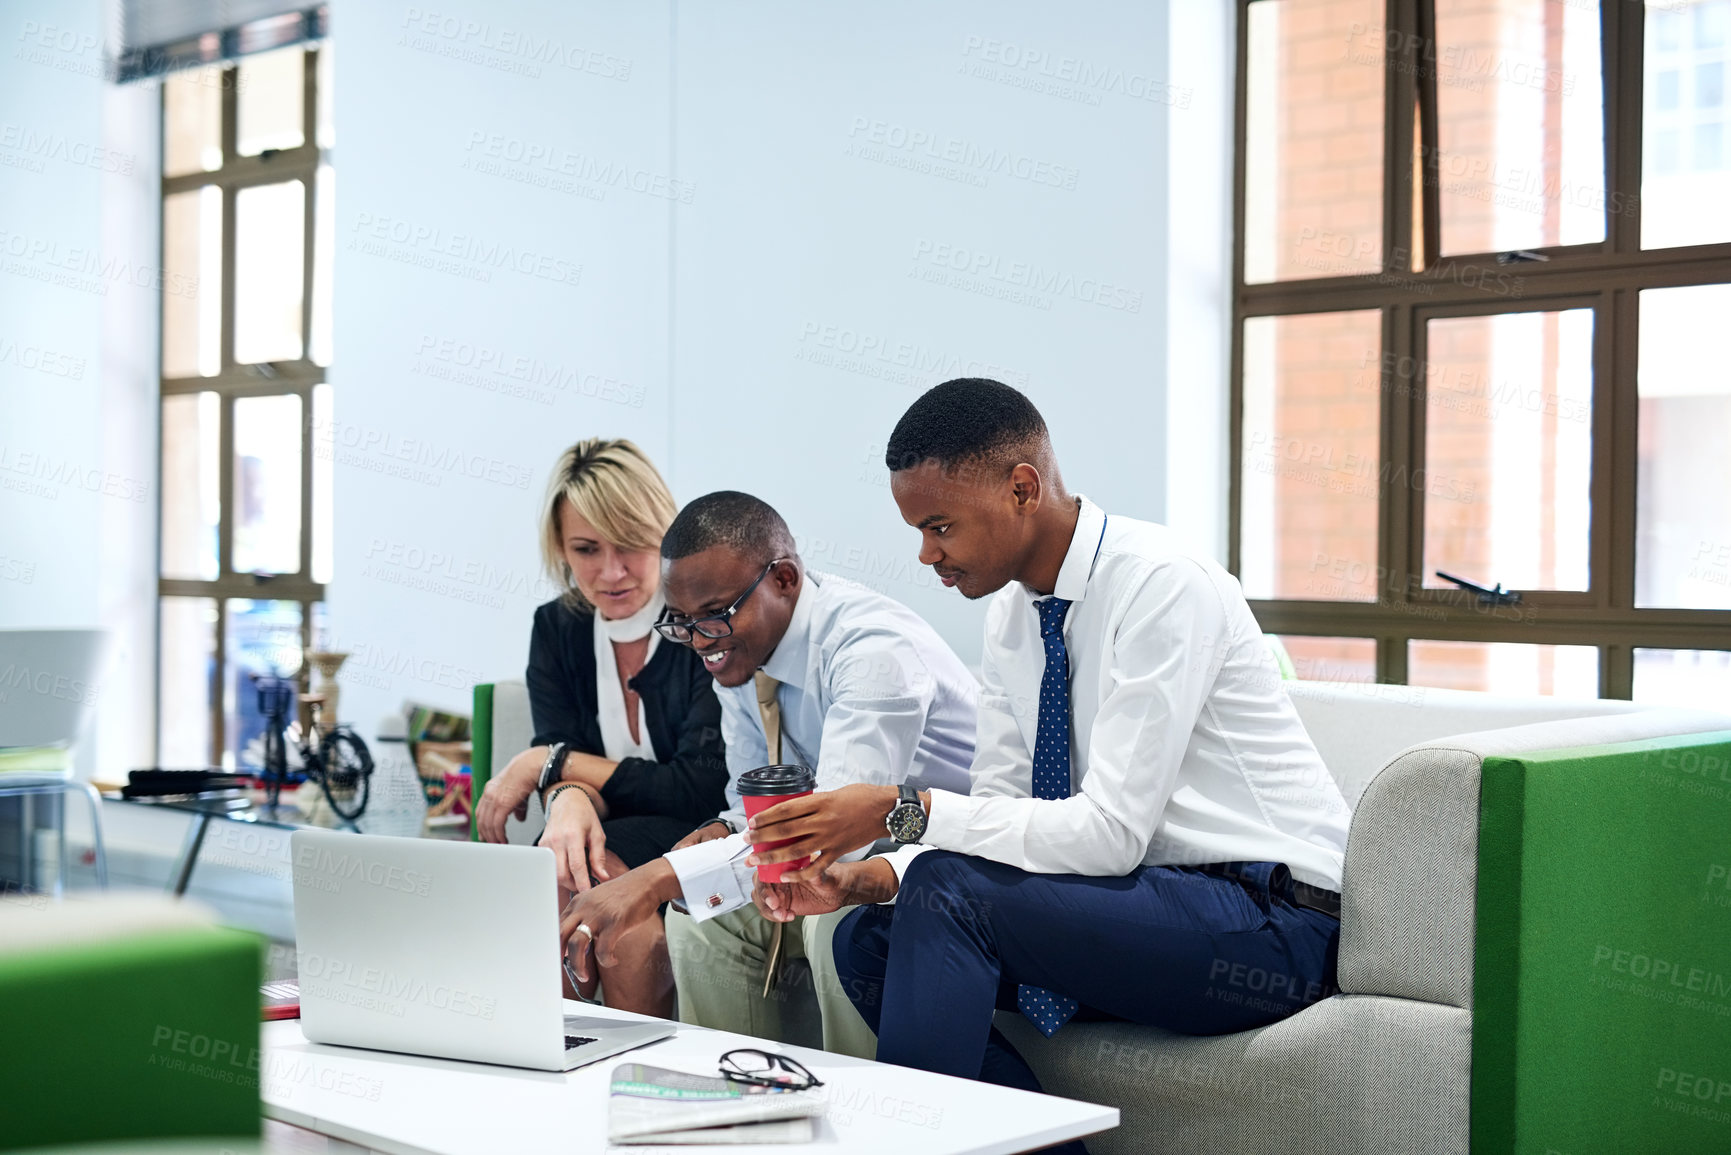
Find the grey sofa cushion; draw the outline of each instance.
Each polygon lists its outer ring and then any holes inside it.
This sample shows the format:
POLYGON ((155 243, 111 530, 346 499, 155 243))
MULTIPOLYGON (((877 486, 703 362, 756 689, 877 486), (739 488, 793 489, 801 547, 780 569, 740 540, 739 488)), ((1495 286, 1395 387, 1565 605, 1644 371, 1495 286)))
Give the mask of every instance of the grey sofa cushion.
POLYGON ((495 681, 493 695, 491 774, 501 773, 512 759, 528 747, 534 732, 526 684, 522 679, 495 681))
POLYGON ((1344 995, 1328 999, 1270 1027, 1229 1035, 1194 1038, 1124 1023, 1072 1022, 1047 1041, 1016 1013, 999 1013, 997 1024, 1026 1058, 1049 1093, 1119 1106, 1123 1118, 1118 1129, 1084 1140, 1092 1155, 1139 1155, 1162 1152, 1280 1155, 1389 1155, 1467 1151, 1471 1014, 1461 1009, 1392 998, 1344 995))
MULTIPOLYGON (((522 679, 494 682, 491 774, 500 774, 512 759, 529 747, 534 731, 526 685, 522 679)), ((531 792, 526 802, 526 817, 521 821, 510 815, 506 821, 506 842, 515 845, 531 845, 537 841, 546 821, 539 792, 531 792)))

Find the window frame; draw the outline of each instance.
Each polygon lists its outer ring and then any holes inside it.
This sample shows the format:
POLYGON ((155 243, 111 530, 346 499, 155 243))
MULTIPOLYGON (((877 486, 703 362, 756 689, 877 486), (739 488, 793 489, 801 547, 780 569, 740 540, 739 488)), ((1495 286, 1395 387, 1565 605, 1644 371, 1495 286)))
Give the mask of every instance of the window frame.
MULTIPOLYGON (((325 600, 327 587, 311 577, 314 534, 314 389, 327 381, 327 369, 312 360, 312 341, 318 171, 331 157, 318 143, 320 43, 306 43, 304 52, 301 97, 302 144, 292 149, 267 149, 255 156, 238 153, 239 62, 227 61, 221 67, 219 135, 222 159, 218 169, 161 177, 159 220, 170 196, 216 186, 222 193, 219 370, 215 376, 167 377, 158 358, 159 393, 158 454, 163 471, 169 465, 162 456, 163 424, 160 408, 169 398, 211 392, 219 398, 219 466, 218 575, 213 579, 169 578, 161 573, 160 544, 165 486, 158 484, 157 667, 160 671, 163 597, 208 598, 216 605, 213 673, 209 690, 211 766, 222 765, 227 751, 225 684, 230 599, 289 601, 301 606, 300 645, 303 654, 313 646, 313 607, 325 600), (301 357, 252 365, 234 359, 236 279, 236 199, 240 190, 298 180, 303 182, 301 357), (293 574, 260 575, 234 572, 234 407, 238 399, 297 395, 301 400, 299 569, 293 574)), ((161 85, 159 113, 166 159, 168 83, 161 85)), ((161 677, 157 677, 153 721, 160 755, 161 677)), ((310 671, 304 658, 296 676, 302 695, 308 690, 310 671)), ((165 314, 159 309, 159 331, 167 326, 165 314)), ((166 251, 159 251, 159 267, 165 267, 166 251)))
POLYGON ((1251 599, 1261 628, 1272 634, 1375 639, 1377 682, 1403 684, 1408 680, 1407 642, 1417 639, 1596 646, 1599 652, 1599 697, 1631 698, 1635 648, 1731 650, 1731 611, 1635 608, 1639 292, 1643 290, 1731 282, 1731 242, 1642 250, 1640 212, 1645 4, 1608 0, 1600 5, 1604 109, 1606 237, 1599 243, 1533 249, 1548 259, 1505 266, 1524 281, 1520 298, 1492 298, 1453 275, 1459 265, 1501 269, 1495 252, 1440 256, 1435 73, 1421 48, 1434 43, 1434 0, 1385 0, 1382 272, 1255 283, 1245 282, 1247 90, 1250 5, 1283 0, 1237 0, 1229 427, 1228 569, 1242 575, 1244 323, 1247 318, 1376 309, 1381 311, 1378 528, 1376 565, 1382 580, 1375 603, 1296 599, 1251 599), (1428 319, 1505 313, 1593 308, 1589 591, 1523 591, 1520 606, 1483 608, 1469 592, 1423 588, 1424 494, 1398 480, 1423 467, 1426 400, 1422 379, 1397 390, 1392 366, 1424 364, 1428 319), (1415 191, 1423 205, 1421 271, 1412 271, 1415 191), (1423 186, 1415 190, 1414 146, 1422 136, 1423 186), (1611 213, 1620 199, 1634 208, 1611 213))

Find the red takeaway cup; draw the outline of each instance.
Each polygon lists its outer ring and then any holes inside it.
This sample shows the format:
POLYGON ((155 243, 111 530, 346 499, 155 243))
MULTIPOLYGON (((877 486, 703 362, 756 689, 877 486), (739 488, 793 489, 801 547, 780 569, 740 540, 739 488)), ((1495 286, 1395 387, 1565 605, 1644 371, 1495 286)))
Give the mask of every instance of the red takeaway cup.
MULTIPOLYGON (((767 809, 786 801, 811 794, 815 786, 815 773, 804 765, 770 765, 750 770, 741 774, 736 785, 748 819, 767 809)), ((757 867, 759 879, 767 883, 780 882, 785 871, 803 868, 812 860, 808 857, 797 860, 757 867)), ((766 851, 788 844, 792 839, 752 843, 755 851, 766 851)))

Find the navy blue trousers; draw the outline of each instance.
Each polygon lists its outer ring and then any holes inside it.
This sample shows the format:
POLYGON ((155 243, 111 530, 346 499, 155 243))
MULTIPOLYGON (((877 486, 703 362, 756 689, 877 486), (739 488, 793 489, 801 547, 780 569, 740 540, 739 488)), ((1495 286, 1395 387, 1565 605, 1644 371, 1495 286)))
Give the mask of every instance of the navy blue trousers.
POLYGON ((1197 867, 1144 866, 1120 878, 1036 874, 985 859, 930 850, 909 865, 894 906, 862 906, 838 925, 833 945, 841 984, 878 1037, 878 1061, 1038 1091, 1033 1074, 991 1023, 994 1009, 1015 1009, 1018 984, 1040 986, 1080 1002, 1079 1019, 1120 1019, 1198 1036, 1235 1032, 1275 1022, 1336 991, 1339 920, 1292 904, 1290 875, 1280 863, 1242 863, 1197 867))

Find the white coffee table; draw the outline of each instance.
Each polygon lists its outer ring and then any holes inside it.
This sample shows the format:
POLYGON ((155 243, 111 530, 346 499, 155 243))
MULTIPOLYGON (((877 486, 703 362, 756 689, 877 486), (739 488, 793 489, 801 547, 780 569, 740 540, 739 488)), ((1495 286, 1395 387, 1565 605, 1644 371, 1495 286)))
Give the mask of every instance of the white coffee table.
MULTIPOLYGON (((1119 1121, 1118 1109, 1026 1092, 684 1025, 668 1040, 567 1073, 551 1073, 307 1043, 296 1019, 263 1024, 260 1084, 265 1116, 394 1155, 474 1155, 593 1152, 604 1148, 609 1074, 618 1063, 634 1061, 713 1076, 721 1053, 739 1046, 767 1047, 791 1053, 823 1080, 830 1097, 828 1113, 811 1147, 771 1146, 728 1147, 729 1155, 781 1155, 812 1148, 837 1155, 1000 1155, 1028 1151, 1113 1128, 1119 1121)), ((567 1012, 636 1018, 626 1013, 570 1003, 567 1012)), ((619 1151, 691 1154, 691 1147, 630 1147, 619 1151)))

